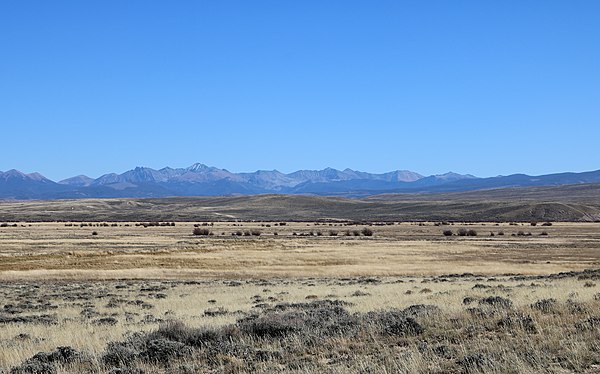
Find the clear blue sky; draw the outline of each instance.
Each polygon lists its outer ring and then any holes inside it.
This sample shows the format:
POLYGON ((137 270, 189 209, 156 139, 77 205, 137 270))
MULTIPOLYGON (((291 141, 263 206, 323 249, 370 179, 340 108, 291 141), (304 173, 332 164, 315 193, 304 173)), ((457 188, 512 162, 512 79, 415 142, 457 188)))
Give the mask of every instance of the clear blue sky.
POLYGON ((0 2, 0 171, 16 168, 26 172, 38 171, 55 180, 82 173, 94 177, 111 171, 122 172, 136 166, 183 167, 199 162, 233 171, 319 169, 327 166, 377 172, 406 168, 426 175, 451 171, 486 176, 523 172, 531 174, 600 169, 600 1, 553 1, 549 0, 473 1, 220 1, 46 1, 10 0, 0 2))

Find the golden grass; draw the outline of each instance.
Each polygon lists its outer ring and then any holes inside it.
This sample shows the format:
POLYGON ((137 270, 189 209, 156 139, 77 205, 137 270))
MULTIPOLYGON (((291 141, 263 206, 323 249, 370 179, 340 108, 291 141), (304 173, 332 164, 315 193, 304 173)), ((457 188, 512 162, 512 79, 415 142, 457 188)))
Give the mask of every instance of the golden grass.
MULTIPOLYGON (((531 310, 529 305, 537 300, 553 298, 564 304, 567 300, 598 306, 598 286, 573 277, 520 280, 506 274, 546 274, 600 267, 600 223, 554 223, 551 227, 484 223, 447 226, 406 223, 372 227, 374 237, 353 236, 351 232, 364 227, 297 222, 275 227, 272 223, 216 223, 208 228, 215 234, 207 238, 192 236, 193 222, 178 222, 175 226, 146 227, 125 223, 107 227, 71 225, 60 223, 19 223, 17 227, 0 227, 0 289, 3 305, 31 299, 46 299, 58 308, 43 313, 57 314, 59 324, 12 323, 0 324, 0 368, 9 368, 22 362, 36 353, 67 345, 96 357, 101 356, 108 342, 122 340, 128 332, 156 330, 159 319, 176 319, 193 327, 226 325, 255 310, 258 303, 302 302, 327 299, 348 301, 350 312, 400 309, 416 304, 435 304, 443 310, 446 319, 429 323, 452 327, 453 319, 470 321, 462 301, 466 296, 478 298, 494 295, 510 298, 516 307, 531 310), (95 319, 83 316, 84 309, 90 309, 102 316, 114 315, 119 321, 113 326, 96 325, 95 319), (476 229, 478 237, 443 237, 442 230, 462 228, 476 229), (111 298, 144 301, 153 307, 147 310, 138 305, 122 303, 115 307, 106 306, 111 298), (84 301, 73 301, 63 298, 83 286, 84 301), (141 289, 149 285, 162 286, 163 299, 141 289), (232 236, 236 231, 261 230, 261 237, 232 236), (221 306, 229 313, 211 318, 203 312, 221 306), (478 275, 464 278, 439 278, 440 274, 473 273, 478 275), (533 236, 511 236, 519 231, 531 232, 533 236), (338 236, 329 236, 329 230, 335 230, 338 236), (20 334, 28 334, 26 339, 16 338, 20 334)), ((403 354, 402 368, 395 362, 382 363, 369 355, 361 359, 365 370, 391 370, 400 372, 444 370, 416 350, 381 347, 387 358, 403 354)), ((545 339, 558 350, 563 338, 560 333, 584 317, 565 314, 564 321, 533 313, 542 332, 535 336, 518 335, 503 342, 519 339, 519 346, 539 347, 545 339)), ((588 357, 577 357, 577 352, 587 352, 589 347, 579 348, 584 337, 569 337, 567 350, 570 360, 588 362, 588 357)), ((486 338, 484 334, 476 337, 474 342, 488 348, 496 335, 486 338)), ((509 361, 513 353, 507 345, 505 358, 509 361)), ((361 342, 340 342, 340 346, 351 346, 361 342)), ((521 372, 530 372, 530 368, 521 367, 521 372)), ((344 372, 333 368, 329 372, 344 372)))
POLYGON ((545 274, 600 266, 600 224, 586 223, 556 223, 550 227, 483 223, 465 226, 434 226, 431 222, 422 226, 407 223, 373 227, 374 237, 345 236, 346 231, 360 230, 363 226, 319 225, 312 223, 289 223, 285 226, 266 227, 267 223, 218 223, 208 227, 215 235, 208 237, 196 237, 192 235, 193 223, 177 223, 175 227, 145 227, 121 223, 116 227, 93 227, 67 226, 61 223, 23 223, 16 227, 0 228, 0 279, 95 279, 140 278, 173 279, 207 277, 247 277, 318 276, 322 277, 423 275, 468 272, 487 274, 517 273, 528 274, 545 274), (449 228, 455 231, 460 227, 474 229, 480 234, 476 237, 443 237, 442 231, 449 228), (261 237, 231 236, 235 231, 256 230, 262 231, 261 237), (513 237, 518 231, 531 232, 533 236, 513 237), (488 235, 504 231, 504 236, 488 235), (339 236, 328 236, 332 229, 339 236), (312 232, 316 236, 299 236, 312 232), (549 236, 539 236, 544 230, 549 236))
MULTIPOLYGON (((59 307, 50 313, 58 313, 59 325, 26 324, 18 323, 0 325, 0 368, 7 368, 18 364, 40 351, 51 351, 59 346, 69 346, 97 357, 101 356, 108 342, 121 340, 128 332, 149 331, 157 328, 158 322, 144 322, 145 315, 150 315, 156 318, 179 320, 192 327, 209 326, 220 326, 232 323, 245 314, 256 310, 256 304, 264 302, 272 305, 284 302, 303 302, 328 299, 346 301, 353 304, 347 308, 352 312, 365 312, 379 310, 402 309, 414 304, 429 304, 439 306, 445 315, 464 316, 466 307, 462 302, 465 297, 483 298, 494 294, 509 298, 517 309, 528 309, 530 304, 540 299, 555 298, 560 304, 569 301, 600 304, 593 299, 600 290, 599 286, 586 286, 584 281, 573 277, 562 279, 523 280, 500 276, 483 278, 471 277, 442 280, 438 277, 395 277, 327 279, 322 278, 246 280, 240 280, 237 286, 231 286, 228 280, 207 280, 190 284, 166 281, 117 281, 82 283, 22 283, 18 289, 25 289, 37 284, 39 295, 54 295, 47 299, 59 307), (87 286, 86 291, 90 298, 85 304, 65 301, 63 297, 56 294, 58 285, 63 288, 65 296, 82 284, 87 286), (81 312, 89 307, 102 316, 115 315, 119 322, 113 326, 100 326, 93 324, 97 317, 85 318, 81 312), (142 309, 138 306, 125 303, 117 307, 109 308, 107 304, 111 298, 127 300, 141 299, 152 305, 152 309, 142 309), (158 299, 151 297, 152 292, 139 292, 143 288, 164 284, 164 298, 158 299), (224 308, 229 313, 223 316, 212 317, 204 315, 204 311, 218 307, 224 308), (27 334, 31 337, 23 341, 15 338, 20 334, 27 334), (96 298, 104 292, 114 296, 96 298), (129 285, 124 290, 115 287, 124 284, 129 285), (478 284, 482 284, 490 288, 473 288, 478 284)), ((548 321, 551 327, 557 324, 572 325, 585 317, 573 315, 569 320, 548 321)), ((549 317, 539 314, 533 314, 543 331, 546 321, 549 317)), ((450 325, 451 321, 443 320, 440 325, 450 325)), ((4 302, 14 302, 11 295, 4 302)), ((482 340, 482 347, 491 342, 482 340)), ((438 322, 430 321, 433 327, 438 322)))

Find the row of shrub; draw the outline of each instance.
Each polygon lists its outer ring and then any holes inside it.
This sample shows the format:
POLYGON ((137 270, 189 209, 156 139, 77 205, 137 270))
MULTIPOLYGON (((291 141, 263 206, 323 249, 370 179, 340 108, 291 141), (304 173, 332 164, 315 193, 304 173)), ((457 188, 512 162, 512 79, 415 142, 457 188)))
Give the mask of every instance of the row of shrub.
MULTIPOLYGON (((458 230, 456 234, 451 230, 444 230, 443 233, 444 236, 454 236, 452 235, 461 236, 477 236, 477 232, 474 230, 468 230, 463 228, 458 230)), ((511 234, 511 236, 532 236, 532 232, 517 231, 519 232, 511 234)), ((496 235, 500 236, 504 236, 505 234, 502 230, 496 234, 494 232, 490 232, 490 236, 494 236, 496 235)), ((541 236, 548 236, 548 232, 544 231, 539 234, 541 236)))
MULTIPOLYGON (((361 230, 354 230, 352 231, 348 230, 345 232, 345 236, 373 236, 373 230, 365 227, 361 230)), ((262 231, 255 229, 253 230, 249 230, 243 231, 239 230, 232 233, 231 236, 260 236, 262 231)), ((209 236, 214 235, 212 231, 207 228, 195 227, 192 232, 194 236, 209 236)), ((295 236, 323 236, 323 232, 319 231, 311 231, 307 233, 300 233, 293 232, 292 235, 295 236)), ((328 233, 329 236, 338 236, 338 232, 334 230, 330 230, 328 233)), ((279 235, 276 231, 273 235, 279 235)), ((226 235, 223 232, 222 235, 226 235)))
POLYGON ((160 227, 171 226, 175 226, 175 222, 146 222, 144 223, 136 223, 135 226, 151 227, 153 226, 160 227))
MULTIPOLYGON (((347 230, 344 232, 344 236, 373 236, 374 232, 370 228, 366 227, 361 230, 347 230)), ((295 236, 324 236, 323 231, 315 231, 303 232, 299 233, 293 232, 292 235, 295 236)), ((337 236, 341 234, 337 231, 331 230, 327 234, 330 236, 337 236)))
MULTIPOLYGON (((258 230, 249 230, 243 231, 239 230, 239 231, 234 232, 230 235, 235 236, 260 236, 262 231, 258 230)), ((197 227, 193 229, 193 235, 200 236, 210 236, 214 235, 213 232, 206 228, 203 228, 197 227)), ((222 233, 223 236, 226 233, 222 233)), ((277 235, 277 233, 274 234, 277 235)))
MULTIPOLYGON (((458 236, 477 236, 477 232, 475 230, 471 229, 466 229, 462 228, 458 230, 456 234, 458 236)), ((455 235, 453 231, 451 230, 444 230, 443 233, 444 236, 451 236, 455 235)))
MULTIPOLYGON (((84 227, 117 227, 119 226, 130 227, 130 224, 126 223, 124 224, 112 223, 101 222, 99 223, 82 223, 78 224, 70 223, 65 223, 65 227, 71 227, 75 226, 84 227)), ((140 223, 135 223, 134 226, 139 227, 143 226, 144 227, 173 227, 176 225, 175 222, 142 222, 140 223)))

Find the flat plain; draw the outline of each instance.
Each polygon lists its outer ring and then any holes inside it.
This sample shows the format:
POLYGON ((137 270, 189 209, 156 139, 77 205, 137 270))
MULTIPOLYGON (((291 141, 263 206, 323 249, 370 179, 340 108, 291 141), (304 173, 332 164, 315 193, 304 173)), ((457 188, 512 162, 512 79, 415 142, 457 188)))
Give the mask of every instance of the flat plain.
POLYGON ((426 196, 384 195, 361 200, 319 197, 271 195, 244 197, 85 200, 6 202, 0 203, 0 373, 349 373, 600 373, 600 222, 597 184, 426 196))
POLYGON ((156 279, 235 278, 320 276, 324 277, 369 276, 432 275, 468 272, 490 275, 499 274, 546 274, 564 271, 600 267, 600 223, 553 223, 551 227, 526 223, 456 223, 443 225, 438 222, 398 223, 286 222, 284 226, 277 222, 178 222, 173 225, 153 226, 145 222, 109 222, 29 223, 19 222, 0 228, 0 280, 33 279, 72 279, 91 280, 133 278, 156 279), (194 225, 207 230, 211 235, 192 235, 194 225), (457 236, 459 229, 476 231, 477 236, 457 236), (372 237, 361 234, 364 228, 373 231, 372 237), (451 230, 454 236, 444 236, 443 231, 451 230))
POLYGON ((600 278, 600 272, 586 269, 600 268, 600 223, 587 222, 520 223, 398 222, 107 222, 11 222, 0 226, 0 273, 2 300, 0 315, 0 367, 11 373, 40 373, 319 372, 328 373, 357 372, 598 372, 600 363, 600 294, 596 283, 600 278), (458 236, 458 232, 471 230, 477 236, 458 236))

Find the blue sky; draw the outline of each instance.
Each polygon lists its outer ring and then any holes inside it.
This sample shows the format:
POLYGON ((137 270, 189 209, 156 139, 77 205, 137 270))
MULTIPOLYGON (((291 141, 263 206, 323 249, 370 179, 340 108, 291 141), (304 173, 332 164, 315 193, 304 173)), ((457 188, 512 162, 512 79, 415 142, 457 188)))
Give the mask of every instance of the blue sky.
POLYGON ((600 169, 600 1, 196 1, 7 1, 0 2, 0 171, 16 168, 26 172, 38 171, 55 180, 83 173, 93 177, 109 172, 122 172, 135 166, 184 167, 198 161, 233 171, 319 169, 329 166, 379 172, 405 168, 427 175, 451 171, 486 176, 523 172, 531 174, 600 169))

